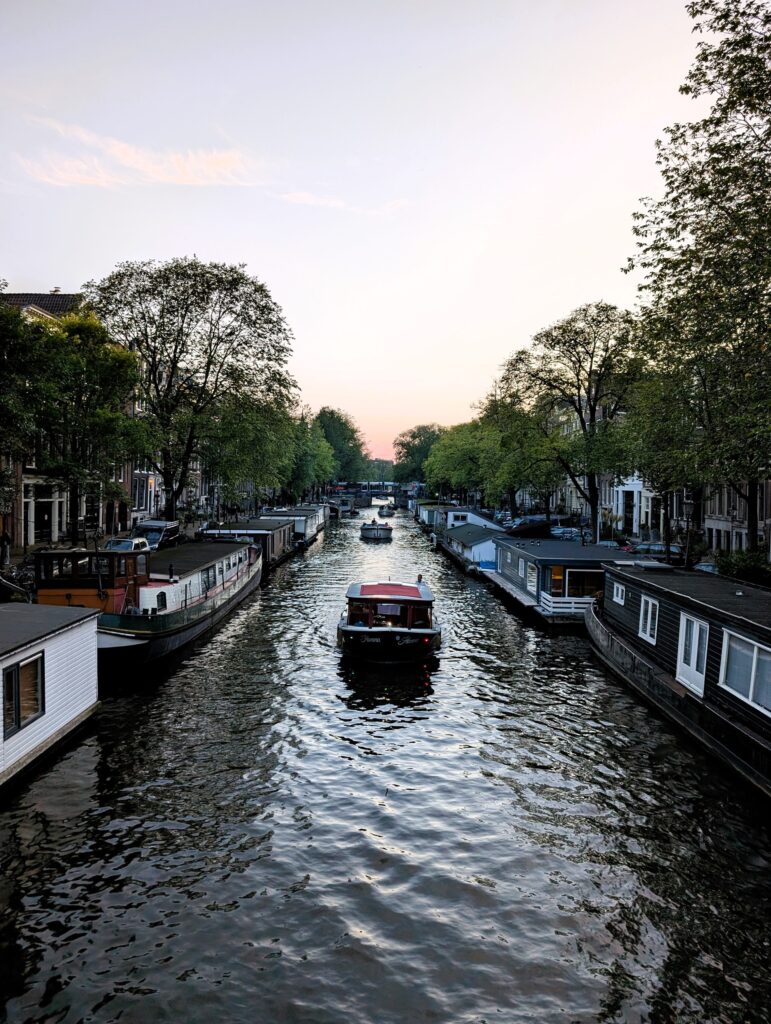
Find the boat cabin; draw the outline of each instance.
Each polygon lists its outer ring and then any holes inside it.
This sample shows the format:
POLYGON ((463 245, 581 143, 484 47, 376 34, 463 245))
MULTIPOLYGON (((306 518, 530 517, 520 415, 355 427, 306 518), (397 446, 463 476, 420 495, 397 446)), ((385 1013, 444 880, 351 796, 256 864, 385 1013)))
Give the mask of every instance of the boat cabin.
POLYGON ((85 550, 66 549, 35 552, 35 580, 37 597, 39 604, 94 608, 103 612, 120 613, 127 602, 137 603, 140 588, 148 583, 150 571, 150 556, 145 552, 100 551, 92 552, 85 550))
POLYGON ((421 582, 414 584, 385 582, 381 583, 358 583, 350 586, 346 595, 347 601, 346 624, 351 626, 368 627, 398 627, 408 629, 432 629, 432 615, 433 595, 427 585, 421 582))
POLYGON ((532 610, 551 623, 581 621, 587 608, 604 585, 603 563, 608 559, 608 549, 602 546, 565 540, 516 539, 507 535, 496 534, 493 540, 496 553, 495 571, 489 577, 524 607, 532 610))
POLYGON ((0 731, 0 787, 68 736, 95 711, 98 701, 97 676, 97 610, 45 606, 15 602, 0 606, 0 676, 3 688, 3 727, 0 731))
POLYGON ((294 531, 294 524, 292 520, 262 517, 255 519, 250 519, 240 523, 232 523, 202 528, 197 535, 203 541, 249 541, 261 546, 265 567, 274 566, 285 559, 295 550, 294 531))

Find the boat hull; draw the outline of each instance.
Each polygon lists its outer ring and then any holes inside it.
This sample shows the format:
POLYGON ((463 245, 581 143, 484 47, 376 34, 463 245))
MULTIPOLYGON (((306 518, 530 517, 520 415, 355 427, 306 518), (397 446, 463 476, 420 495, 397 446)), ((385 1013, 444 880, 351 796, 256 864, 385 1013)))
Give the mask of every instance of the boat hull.
POLYGON ((262 562, 257 562, 240 580, 201 603, 180 611, 155 617, 144 617, 104 614, 99 617, 97 634, 100 675, 155 661, 177 652, 215 627, 259 587, 262 574, 262 562))
POLYGON ((385 541, 390 541, 392 537, 393 528, 383 524, 369 524, 361 526, 360 534, 362 540, 385 541))
POLYGON ((408 662, 424 660, 439 649, 441 641, 441 631, 437 629, 402 629, 338 625, 337 642, 344 654, 363 659, 382 662, 408 662))

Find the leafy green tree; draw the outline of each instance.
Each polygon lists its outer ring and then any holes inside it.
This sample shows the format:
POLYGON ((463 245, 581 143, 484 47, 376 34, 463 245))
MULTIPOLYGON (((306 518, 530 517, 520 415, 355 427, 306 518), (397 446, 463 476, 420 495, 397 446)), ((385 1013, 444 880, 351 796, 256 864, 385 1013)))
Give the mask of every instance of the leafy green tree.
POLYGON ((394 462, 394 480, 402 482, 425 482, 424 464, 432 447, 439 439, 445 430, 436 423, 416 426, 399 434, 394 440, 393 444, 395 457, 394 462))
POLYGON ((597 531, 599 512, 599 476, 618 461, 617 425, 630 389, 641 373, 643 364, 631 314, 606 303, 599 302, 580 307, 563 320, 536 334, 530 348, 519 350, 506 362, 500 383, 501 396, 514 407, 527 411, 543 442, 541 452, 548 462, 556 462, 570 479, 590 508, 593 531, 597 531))
POLYGON ((477 420, 456 425, 444 431, 432 447, 424 464, 426 480, 430 487, 442 493, 448 489, 454 493, 463 494, 467 499, 469 491, 479 489, 482 484, 483 476, 481 464, 481 454, 483 429, 477 420))
POLYGON ((680 92, 700 101, 711 100, 708 112, 696 120, 671 126, 657 145, 664 195, 645 201, 634 222, 638 253, 628 264, 644 272, 645 330, 659 369, 681 367, 687 382, 678 398, 699 428, 700 460, 711 483, 729 482, 748 503, 748 543, 753 548, 758 542, 757 503, 758 481, 766 475, 771 454, 771 352, 769 348, 771 293, 771 11, 763 0, 696 0, 686 6, 700 35, 697 56, 680 92))
POLYGON ((76 313, 43 328, 45 360, 49 377, 45 401, 38 412, 37 424, 41 437, 36 458, 37 469, 50 479, 66 484, 69 490, 70 536, 75 541, 78 536, 78 517, 83 493, 110 486, 116 465, 131 459, 146 442, 143 425, 130 417, 127 409, 137 383, 137 361, 134 354, 111 340, 104 326, 92 314, 76 313))
POLYGON ((175 518, 177 502, 188 481, 191 461, 201 454, 203 440, 226 400, 257 406, 277 405, 280 410, 290 402, 295 386, 286 368, 292 336, 280 309, 263 283, 247 274, 243 266, 201 262, 195 258, 180 258, 161 263, 153 261, 122 263, 100 283, 90 282, 85 287, 86 297, 114 338, 137 352, 141 363, 139 390, 144 418, 153 433, 149 460, 163 478, 167 518, 175 518))
POLYGON ((366 462, 364 477, 365 480, 378 482, 394 480, 394 464, 392 460, 369 458, 366 462))
POLYGON ((336 462, 333 448, 326 439, 319 423, 304 408, 294 422, 294 426, 291 469, 285 484, 285 489, 292 500, 300 499, 313 490, 317 491, 325 484, 334 479, 336 462))
POLYGON ((363 438, 353 419, 345 412, 324 406, 316 415, 315 421, 321 429, 325 438, 333 449, 335 462, 333 478, 342 481, 356 481, 364 478, 367 457, 363 438))

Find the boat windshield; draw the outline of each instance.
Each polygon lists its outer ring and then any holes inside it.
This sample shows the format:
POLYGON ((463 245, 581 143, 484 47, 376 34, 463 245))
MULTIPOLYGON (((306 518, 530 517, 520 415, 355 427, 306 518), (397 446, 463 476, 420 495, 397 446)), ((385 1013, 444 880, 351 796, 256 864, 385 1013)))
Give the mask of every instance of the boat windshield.
POLYGON ((392 602, 380 602, 350 601, 348 612, 348 624, 355 626, 396 627, 409 628, 431 628, 431 606, 392 602))

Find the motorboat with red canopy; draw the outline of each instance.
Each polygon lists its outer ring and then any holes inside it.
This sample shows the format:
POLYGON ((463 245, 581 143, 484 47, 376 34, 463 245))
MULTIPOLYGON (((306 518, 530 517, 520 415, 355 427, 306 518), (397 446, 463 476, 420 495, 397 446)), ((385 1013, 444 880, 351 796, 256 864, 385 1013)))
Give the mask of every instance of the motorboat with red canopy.
POLYGON ((347 606, 337 627, 337 643, 344 653, 379 661, 412 661, 427 658, 440 647, 442 631, 433 613, 434 596, 427 584, 420 579, 414 583, 388 581, 351 584, 346 594, 347 606))

